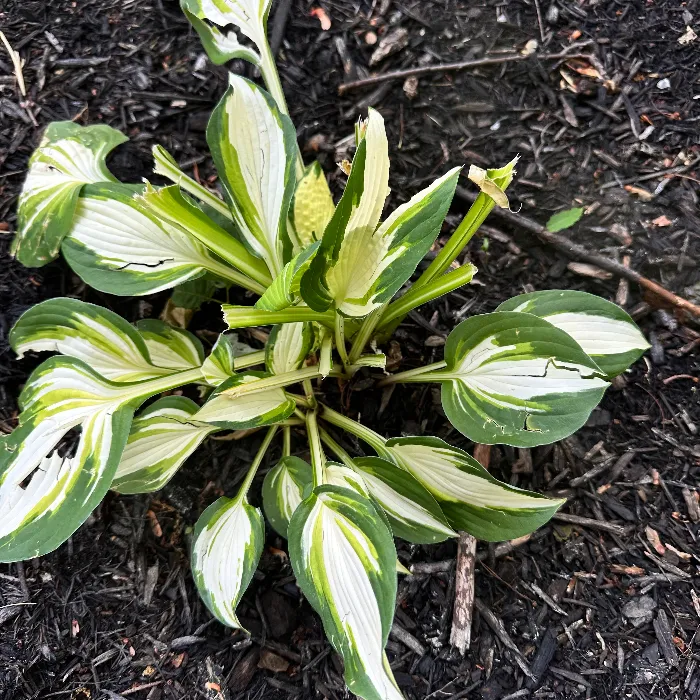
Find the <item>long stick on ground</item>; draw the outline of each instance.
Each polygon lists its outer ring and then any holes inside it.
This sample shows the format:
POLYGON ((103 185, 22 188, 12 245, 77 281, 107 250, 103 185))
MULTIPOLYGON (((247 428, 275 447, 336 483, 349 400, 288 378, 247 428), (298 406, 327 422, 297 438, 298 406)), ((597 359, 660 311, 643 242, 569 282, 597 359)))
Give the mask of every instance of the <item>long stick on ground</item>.
POLYGON ((572 46, 568 50, 557 54, 545 54, 541 55, 514 53, 457 62, 414 67, 400 70, 392 71, 349 82, 343 83, 338 86, 338 94, 342 95, 349 91, 393 80, 404 79, 411 76, 464 70, 526 60, 530 58, 536 58, 542 60, 555 60, 586 57, 590 54, 575 53, 571 50, 576 48, 572 46))
MULTIPOLYGON (((688 313, 696 318, 700 318, 700 307, 668 290, 657 283, 650 280, 634 270, 620 263, 590 251, 560 233, 552 233, 536 221, 518 213, 506 209, 494 208, 492 215, 516 227, 530 232, 546 243, 556 248, 572 259, 588 262, 621 277, 637 283, 669 304, 688 313)), ((458 187, 455 193, 458 197, 472 204, 478 194, 458 187)))

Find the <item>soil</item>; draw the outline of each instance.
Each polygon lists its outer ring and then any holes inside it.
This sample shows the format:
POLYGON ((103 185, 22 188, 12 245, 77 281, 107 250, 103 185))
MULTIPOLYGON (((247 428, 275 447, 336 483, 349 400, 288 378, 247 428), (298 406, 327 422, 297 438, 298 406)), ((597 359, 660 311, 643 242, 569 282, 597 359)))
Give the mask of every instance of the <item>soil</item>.
MULTIPOLYGON (((620 279, 568 260, 522 231, 492 218, 464 255, 479 267, 477 282, 419 310, 400 328, 389 352, 403 368, 440 360, 445 335, 466 314, 491 311, 504 299, 530 289, 583 289, 620 302, 635 316, 654 347, 611 388, 585 428, 560 444, 530 451, 494 447, 490 471, 513 484, 568 497, 563 515, 510 551, 479 543, 472 645, 463 658, 449 644, 454 594, 456 542, 427 547, 398 542, 399 558, 416 573, 400 579, 396 623, 387 651, 406 698, 640 698, 700 698, 698 578, 700 574, 696 489, 700 475, 699 328, 620 279)), ((512 207, 544 224, 554 212, 581 205, 587 214, 569 235, 590 249, 622 262, 697 303, 700 297, 698 193, 699 43, 686 28, 699 30, 700 2, 561 0, 319 2, 332 25, 325 31, 309 2, 283 0, 270 25, 281 39, 279 57, 282 79, 306 157, 320 159, 339 192, 336 162, 347 156, 354 121, 371 105, 380 110, 389 126, 394 207, 454 164, 501 165, 520 153, 519 177, 510 190, 512 207), (337 95, 338 84, 391 70, 512 54, 530 48, 535 40, 539 56, 471 70, 437 72, 408 82, 393 80, 337 95), (391 37, 395 52, 370 67, 373 52, 391 37)), ((200 602, 189 573, 187 552, 193 523, 218 494, 232 494, 259 436, 240 442, 210 440, 161 493, 136 497, 110 496, 63 547, 35 561, 0 566, 0 697, 5 698, 248 698, 347 697, 339 661, 296 587, 282 540, 270 532, 260 568, 238 611, 251 636, 220 626, 200 602)), ((131 138, 112 155, 109 166, 124 181, 137 181, 151 172, 150 146, 161 142, 196 178, 214 178, 203 135, 208 114, 225 87, 226 70, 204 62, 198 41, 173 0, 5 0, 0 15, 2 29, 23 58, 27 98, 18 93, 6 52, 0 53, 0 232, 4 260, 0 272, 0 428, 7 433, 15 425, 17 391, 38 360, 14 360, 6 333, 23 309, 45 298, 67 294, 105 305, 132 320, 159 314, 168 295, 144 299, 111 297, 86 288, 60 260, 38 270, 26 270, 6 256, 14 227, 16 202, 29 156, 49 120, 109 123, 131 138)), ((471 451, 472 445, 448 425, 430 386, 381 394, 365 374, 330 399, 386 435, 433 433, 471 451)), ((220 318, 213 303, 196 316, 192 328, 210 343, 220 318)), ((467 205, 456 199, 444 233, 450 232, 467 205)))

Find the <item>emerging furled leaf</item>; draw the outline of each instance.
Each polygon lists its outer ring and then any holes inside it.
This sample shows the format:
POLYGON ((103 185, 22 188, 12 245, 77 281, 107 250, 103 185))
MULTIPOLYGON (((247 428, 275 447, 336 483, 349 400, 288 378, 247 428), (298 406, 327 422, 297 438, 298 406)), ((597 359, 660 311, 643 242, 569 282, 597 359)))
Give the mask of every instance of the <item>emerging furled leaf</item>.
POLYGON ((322 619, 327 637, 344 662, 346 683, 351 691, 365 700, 403 700, 383 650, 392 624, 396 593, 396 552, 391 533, 371 501, 347 489, 333 486, 320 486, 298 506, 289 526, 289 554, 299 587, 322 619))
POLYGON ((209 254, 203 245, 174 226, 159 219, 135 197, 132 189, 121 185, 92 185, 85 187, 77 205, 71 233, 63 240, 62 251, 70 266, 89 285, 101 291, 123 295, 145 295, 173 287, 187 280, 201 276, 207 270, 226 274, 226 268, 209 254))
POLYGON ((488 444, 504 443, 524 447, 546 444, 566 437, 582 426, 602 397, 608 385, 595 363, 568 334, 544 320, 530 314, 511 312, 496 312, 470 318, 458 325, 449 335, 445 348, 446 369, 442 372, 427 373, 425 377, 442 382, 442 404, 448 418, 454 426, 473 441, 488 444))
POLYGON ((296 132, 289 118, 279 110, 268 93, 254 83, 234 74, 230 74, 230 86, 212 113, 207 129, 207 140, 232 213, 245 241, 255 253, 264 259, 273 277, 281 272, 291 247, 286 230, 286 222, 289 204, 295 186, 294 163, 296 144, 296 132))
POLYGON ((262 490, 263 510, 271 526, 283 537, 287 537, 289 523, 296 509, 311 488, 312 482, 312 466, 298 457, 287 456, 282 458, 278 464, 269 471, 264 480, 262 490))
POLYGON ((391 298, 412 274, 435 240, 451 202, 460 169, 455 168, 397 209, 378 227, 379 221, 388 191, 388 146, 382 117, 375 110, 370 110, 363 137, 358 147, 344 194, 323 236, 320 249, 302 280, 302 295, 311 308, 322 311, 333 306, 345 316, 363 317, 391 298))
POLYGON ((434 437, 391 438, 385 445, 390 456, 429 491, 440 504, 442 511, 454 529, 466 531, 480 539, 495 541, 513 539, 529 533, 546 523, 564 502, 510 486, 494 478, 474 459, 466 453, 434 437))
POLYGON ((315 242, 300 252, 289 262, 285 265, 281 273, 274 279, 272 283, 256 303, 255 308, 271 311, 277 311, 285 309, 299 301, 301 280, 311 264, 321 242, 315 242))
POLYGON ((236 396, 226 392, 243 384, 254 383, 267 375, 260 372, 248 372, 234 376, 220 384, 208 400, 193 417, 194 420, 212 424, 218 427, 232 429, 245 429, 269 425, 283 420, 291 414, 295 407, 294 401, 288 398, 283 389, 275 388, 236 396))
POLYGON ((179 371, 201 366, 204 361, 204 351, 200 340, 189 331, 171 326, 165 322, 155 319, 147 319, 136 322, 136 326, 147 346, 152 360, 157 366, 179 371))
POLYGON ((244 498, 240 496, 234 499, 221 497, 203 512, 195 526, 191 563, 194 578, 200 595, 211 612, 222 623, 230 627, 241 628, 236 612, 237 604, 248 586, 256 568, 262 552, 265 537, 264 522, 259 510, 247 504, 244 498))
POLYGON ((327 225, 330 221, 335 210, 335 205, 323 170, 319 162, 315 161, 306 168, 303 175, 297 184, 290 208, 290 235, 294 238, 295 247, 301 250, 305 249, 316 241, 320 241, 327 225))
POLYGON ((20 359, 27 351, 44 352, 58 352, 83 361, 106 379, 119 382, 130 382, 148 379, 170 373, 168 366, 155 361, 142 337, 134 327, 116 314, 104 308, 72 298, 55 298, 40 303, 25 312, 12 329, 8 340, 20 359))
POLYGON ((180 396, 167 396, 156 401, 145 409, 133 420, 127 443, 123 451, 111 488, 118 492, 126 494, 144 493, 158 490, 164 486, 210 433, 214 432, 216 428, 206 424, 195 422, 192 418, 199 408, 192 400, 180 396))
POLYGON ((23 264, 30 267, 39 267, 54 259, 58 254, 63 239, 70 230, 77 201, 82 188, 86 183, 115 182, 115 177, 106 169, 105 160, 111 149, 129 139, 121 133, 105 125, 82 127, 70 121, 50 123, 45 130, 40 146, 33 154, 29 162, 29 170, 19 198, 17 231, 11 252, 23 264))
POLYGON ((498 311, 513 311, 529 313, 544 319, 569 334, 609 377, 614 377, 624 371, 640 357, 650 345, 629 315, 620 307, 597 296, 578 291, 548 290, 518 296, 506 301, 498 307, 498 311))
MULTIPOLYGON (((221 65, 235 58, 246 60, 256 66, 260 64, 260 56, 253 50, 241 44, 235 32, 230 30, 224 34, 216 27, 208 24, 187 9, 187 5, 191 4, 191 0, 181 0, 181 5, 184 13, 196 31, 209 58, 216 65, 221 65)), ((204 3, 197 3, 201 6, 204 3)))
POLYGON ((31 558, 52 551, 70 536, 100 502, 111 484, 129 432, 134 410, 148 397, 193 379, 192 371, 139 383, 119 384, 106 380, 81 361, 71 357, 52 357, 33 372, 20 397, 21 412, 18 427, 0 443, 0 561, 14 561, 31 558), (80 437, 74 456, 60 456, 54 450, 68 432, 81 427, 80 437), (175 378, 183 374, 188 376, 182 382, 175 378))
POLYGON ((308 323, 288 323, 274 326, 266 344, 266 369, 273 374, 281 374, 298 369, 302 366, 313 344, 314 336, 312 325, 308 323))
POLYGON ((520 157, 516 157, 504 167, 493 169, 484 169, 474 165, 471 166, 468 174, 468 178, 477 185, 484 194, 491 198, 498 207, 508 209, 509 207, 509 202, 505 191, 512 181, 515 174, 515 167, 520 157))

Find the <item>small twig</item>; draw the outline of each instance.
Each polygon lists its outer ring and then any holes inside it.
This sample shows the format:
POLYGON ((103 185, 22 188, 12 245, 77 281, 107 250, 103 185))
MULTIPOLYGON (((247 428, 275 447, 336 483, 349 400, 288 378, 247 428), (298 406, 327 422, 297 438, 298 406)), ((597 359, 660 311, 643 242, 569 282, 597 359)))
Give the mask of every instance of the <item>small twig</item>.
POLYGON ((589 54, 580 54, 563 52, 558 54, 546 54, 537 56, 536 54, 508 54, 458 62, 420 66, 385 73, 358 80, 343 83, 338 86, 338 94, 342 95, 349 91, 393 80, 404 79, 411 76, 463 70, 520 61, 535 58, 542 60, 557 60, 567 58, 584 57, 588 58, 589 54))
POLYGON ((452 71, 456 71, 525 60, 528 56, 520 54, 507 54, 507 55, 450 63, 421 66, 389 72, 354 81, 343 83, 338 86, 338 93, 342 95, 349 91, 393 80, 404 79, 411 76, 452 71))
POLYGON ((423 657, 426 653, 426 648, 419 640, 403 628, 394 620, 390 633, 392 637, 406 646, 419 656, 423 657))
POLYGON ((700 163, 700 158, 697 158, 686 165, 678 166, 673 167, 656 171, 639 176, 622 180, 616 180, 604 184, 599 188, 603 190, 650 180, 670 175, 678 175, 687 172, 700 163))
MULTIPOLYGON (((621 277, 637 283, 669 304, 690 314, 696 318, 700 318, 700 307, 668 290, 632 269, 620 263, 592 252, 560 233, 552 233, 536 221, 516 212, 500 208, 494 208, 492 215, 533 234, 542 241, 549 244, 572 259, 588 262, 621 277)), ((457 196, 468 202, 473 203, 479 194, 458 187, 456 191, 457 196)))
POLYGON ((559 521, 590 528, 595 529, 603 530, 619 536, 624 536, 627 531, 625 527, 608 522, 596 520, 592 518, 582 517, 567 513, 557 512, 552 518, 559 521))
POLYGON ((502 621, 481 601, 475 597, 474 604, 481 616, 501 642, 513 653, 516 663, 527 676, 533 680, 537 680, 524 657, 516 645, 508 634, 502 621))
POLYGON ((14 71, 18 84, 18 86, 23 97, 26 97, 26 88, 22 69, 23 67, 23 62, 18 52, 13 49, 5 35, 4 32, 0 31, 0 39, 4 45, 9 55, 12 62, 14 71))

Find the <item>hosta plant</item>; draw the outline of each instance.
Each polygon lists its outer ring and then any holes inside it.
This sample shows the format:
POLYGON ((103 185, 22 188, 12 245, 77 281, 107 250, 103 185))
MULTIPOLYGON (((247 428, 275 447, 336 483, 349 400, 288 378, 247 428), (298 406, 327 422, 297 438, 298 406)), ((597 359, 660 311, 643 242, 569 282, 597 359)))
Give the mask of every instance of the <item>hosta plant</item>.
POLYGON ((83 127, 68 122, 51 123, 32 158, 20 201, 14 255, 27 266, 41 266, 60 254, 86 283, 103 292, 132 296, 176 288, 181 295, 200 282, 207 288, 241 286, 251 305, 223 304, 223 316, 230 330, 258 326, 270 329, 264 349, 252 349, 225 332, 207 352, 194 334, 154 319, 131 324, 109 310, 71 298, 51 299, 23 313, 9 337, 16 354, 54 352, 31 375, 21 394, 17 428, 0 442, 0 561, 17 561, 49 553, 73 534, 110 489, 129 494, 160 490, 208 436, 227 431, 261 429, 265 434, 238 490, 208 506, 195 526, 191 554, 193 575, 206 606, 225 626, 241 627, 235 610, 254 573, 265 539, 264 515, 247 498, 256 472, 280 434, 282 457, 263 479, 262 506, 270 525, 286 539, 300 590, 320 615, 331 644, 344 660, 347 685, 361 698, 401 698, 384 652, 395 605, 397 563, 394 536, 416 543, 437 543, 464 531, 489 541, 516 538, 544 524, 563 502, 498 482, 466 452, 430 435, 385 437, 327 404, 324 382, 345 382, 363 367, 381 383, 438 383, 446 418, 472 442, 530 447, 565 438, 583 425, 613 378, 641 356, 648 343, 626 313, 610 302, 578 291, 541 291, 510 299, 492 312, 462 321, 448 336, 442 362, 387 375, 383 345, 409 311, 470 282, 476 268, 454 263, 493 206, 509 206, 505 192, 514 175, 515 160, 498 169, 471 168, 467 176, 482 193, 425 271, 409 282, 442 230, 461 170, 454 168, 387 214, 389 150, 383 117, 373 109, 356 128, 356 149, 342 195, 336 205, 319 163, 303 164, 265 35, 269 0, 182 0, 183 7, 215 63, 241 57, 259 67, 268 89, 235 74, 209 121, 207 139, 222 189, 215 193, 186 175, 160 146, 154 149, 155 171, 173 184, 118 183, 106 166, 106 156, 126 137, 105 125, 83 127), (362 440, 369 456, 352 456, 343 447, 342 430, 362 440), (172 391, 189 384, 199 385, 188 398, 172 391), (248 39, 243 46, 231 25, 248 39))

